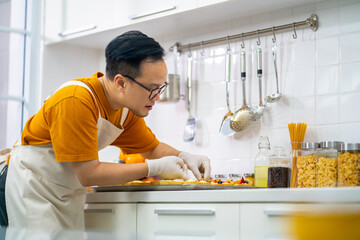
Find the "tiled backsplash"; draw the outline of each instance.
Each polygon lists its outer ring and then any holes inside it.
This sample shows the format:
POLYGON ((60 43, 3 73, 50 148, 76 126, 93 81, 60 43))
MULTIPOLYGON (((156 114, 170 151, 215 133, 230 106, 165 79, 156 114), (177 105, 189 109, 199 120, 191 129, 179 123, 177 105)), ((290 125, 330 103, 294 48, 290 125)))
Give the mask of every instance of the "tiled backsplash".
MULTIPOLYGON (((289 122, 303 122, 308 124, 305 141, 339 140, 349 142, 360 142, 360 73, 360 1, 335 1, 331 0, 251 17, 250 19, 235 19, 231 22, 221 23, 217 27, 209 26, 201 31, 208 34, 197 35, 197 31, 180 33, 175 36, 168 36, 158 39, 166 49, 178 40, 184 44, 288 23, 305 20, 313 12, 319 16, 320 23, 318 31, 314 32, 307 28, 297 30, 297 39, 293 39, 292 30, 276 33, 280 90, 284 94, 278 103, 267 104, 264 114, 260 120, 252 124, 249 128, 230 137, 223 136, 218 133, 221 122, 227 111, 225 96, 225 57, 227 44, 203 47, 204 57, 201 53, 202 49, 193 49, 194 69, 193 78, 195 82, 192 110, 196 118, 197 128, 195 140, 189 143, 183 141, 183 131, 188 115, 185 101, 181 100, 177 103, 158 103, 146 119, 149 126, 161 141, 165 142, 181 150, 207 155, 211 160, 214 173, 253 172, 253 160, 256 154, 259 136, 264 135, 268 136, 272 147, 278 145, 287 145, 290 140, 287 127, 289 122), (223 29, 215 31, 211 29, 223 29)), ((258 105, 258 81, 256 73, 256 37, 245 40, 245 48, 247 55, 247 100, 250 106, 258 105)), ((230 104, 233 112, 242 106, 242 97, 240 73, 240 41, 232 41, 230 44, 232 56, 232 67, 230 89, 230 104)), ((274 67, 271 52, 272 34, 260 36, 263 53, 263 97, 276 91, 274 67)), ((181 93, 186 94, 186 74, 187 50, 179 55, 178 72, 181 76, 181 93)), ((169 73, 174 73, 172 53, 168 53, 167 60, 169 73)))

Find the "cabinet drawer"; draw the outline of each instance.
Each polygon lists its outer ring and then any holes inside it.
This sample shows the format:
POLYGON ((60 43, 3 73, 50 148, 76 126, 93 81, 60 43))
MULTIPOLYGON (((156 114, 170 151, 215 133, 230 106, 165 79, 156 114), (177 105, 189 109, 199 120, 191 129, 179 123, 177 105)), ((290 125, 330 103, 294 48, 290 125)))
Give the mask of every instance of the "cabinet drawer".
POLYGON ((84 209, 85 213, 85 226, 86 230, 90 230, 111 231, 116 232, 116 236, 132 239, 136 239, 136 204, 86 204, 84 209))
POLYGON ((239 239, 239 204, 138 204, 137 229, 138 239, 239 239))

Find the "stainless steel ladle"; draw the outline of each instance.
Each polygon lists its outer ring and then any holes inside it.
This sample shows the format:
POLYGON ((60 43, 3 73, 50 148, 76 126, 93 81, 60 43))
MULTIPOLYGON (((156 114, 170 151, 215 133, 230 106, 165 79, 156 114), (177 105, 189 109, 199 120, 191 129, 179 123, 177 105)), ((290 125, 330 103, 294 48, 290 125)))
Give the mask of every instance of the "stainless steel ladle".
POLYGON ((276 56, 276 38, 273 38, 272 52, 274 64, 276 80, 276 84, 277 92, 270 95, 265 98, 266 102, 271 103, 277 102, 281 97, 282 95, 279 90, 278 75, 276 56))

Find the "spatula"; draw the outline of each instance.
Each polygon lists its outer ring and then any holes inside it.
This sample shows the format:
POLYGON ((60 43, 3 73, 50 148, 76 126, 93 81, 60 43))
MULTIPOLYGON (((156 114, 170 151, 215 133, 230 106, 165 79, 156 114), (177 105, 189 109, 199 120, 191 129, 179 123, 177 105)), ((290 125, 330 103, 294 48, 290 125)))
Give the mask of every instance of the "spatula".
POLYGON ((219 131, 222 135, 229 136, 233 135, 236 132, 232 130, 230 126, 230 121, 233 114, 230 109, 229 98, 229 87, 231 68, 231 57, 229 49, 225 59, 225 72, 226 92, 226 100, 228 113, 225 115, 222 121, 219 131))
POLYGON ((196 123, 195 118, 191 113, 191 108, 192 88, 192 57, 190 53, 189 54, 188 58, 187 71, 187 87, 188 91, 187 102, 187 106, 189 114, 185 127, 183 136, 183 140, 186 142, 190 142, 194 140, 196 127, 196 123))

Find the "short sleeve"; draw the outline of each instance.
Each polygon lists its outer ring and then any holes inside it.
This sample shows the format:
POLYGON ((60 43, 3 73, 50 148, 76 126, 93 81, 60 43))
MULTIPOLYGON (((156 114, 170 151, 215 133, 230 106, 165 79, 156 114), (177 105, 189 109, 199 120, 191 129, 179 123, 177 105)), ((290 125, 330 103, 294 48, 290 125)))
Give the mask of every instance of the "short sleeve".
POLYGON ((69 97, 64 99, 55 105, 46 112, 51 139, 57 162, 68 162, 93 160, 98 159, 97 124, 98 112, 91 104, 83 102, 84 100, 74 97, 69 97))

